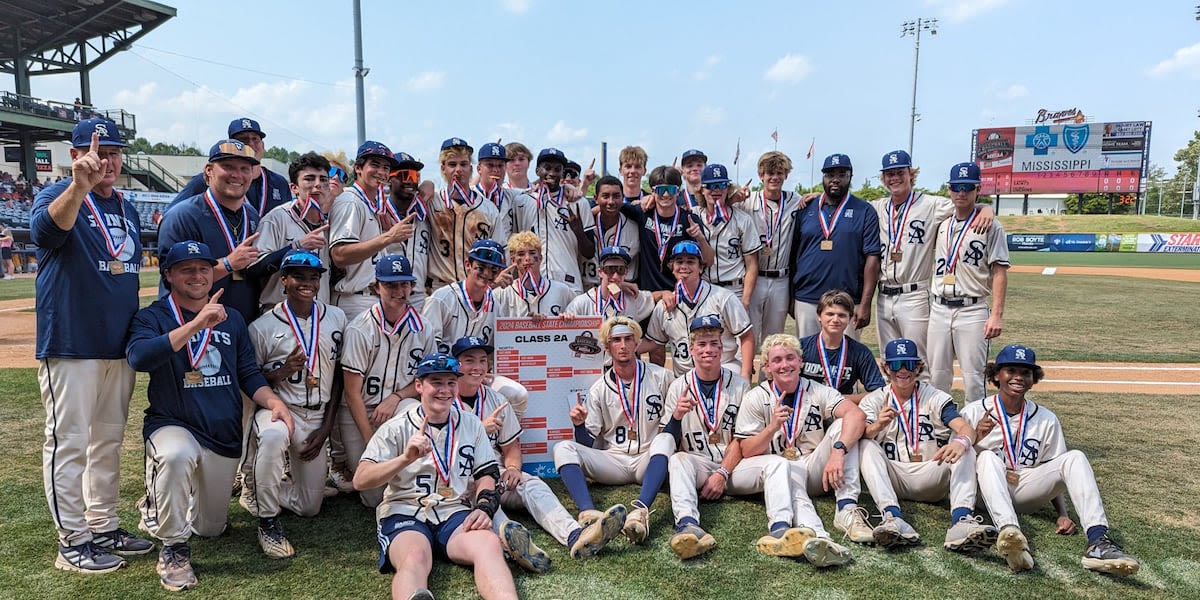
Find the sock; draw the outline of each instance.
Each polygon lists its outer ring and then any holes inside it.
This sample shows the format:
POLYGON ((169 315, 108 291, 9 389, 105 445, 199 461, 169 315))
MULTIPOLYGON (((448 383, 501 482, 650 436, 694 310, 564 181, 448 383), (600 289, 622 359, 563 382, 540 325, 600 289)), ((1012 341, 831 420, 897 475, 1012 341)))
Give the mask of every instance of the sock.
POLYGON ((695 518, 689 517, 684 517, 676 523, 676 532, 682 531, 686 526, 690 525, 699 526, 698 522, 695 518))
POLYGON ((646 469, 640 494, 638 500, 648 509, 653 503, 658 492, 661 489, 667 474, 668 457, 664 455, 654 455, 651 458, 646 469))
POLYGON ((568 548, 573 548, 575 544, 579 538, 582 532, 582 528, 577 527, 572 530, 568 536, 567 545, 568 548))
POLYGON ((577 505, 579 511, 592 510, 595 508, 586 483, 586 479, 579 465, 575 464, 567 464, 559 469, 560 476, 568 492, 577 505))
POLYGON ((1095 525, 1087 529, 1088 546, 1092 545, 1096 543, 1108 533, 1108 527, 1103 525, 1095 525))
POLYGON ((769 527, 769 531, 773 534, 777 533, 781 533, 792 526, 787 521, 777 521, 779 522, 772 523, 769 527))
POLYGON ((898 506, 893 505, 884 508, 882 512, 886 514, 890 514, 896 518, 902 518, 901 512, 898 506))
POLYGON ((962 519, 971 517, 971 512, 970 508, 964 507, 953 508, 951 514, 951 525, 957 524, 962 519))
POLYGON ((838 499, 837 502, 837 510, 840 511, 848 507, 856 506, 856 501, 847 499, 838 499))

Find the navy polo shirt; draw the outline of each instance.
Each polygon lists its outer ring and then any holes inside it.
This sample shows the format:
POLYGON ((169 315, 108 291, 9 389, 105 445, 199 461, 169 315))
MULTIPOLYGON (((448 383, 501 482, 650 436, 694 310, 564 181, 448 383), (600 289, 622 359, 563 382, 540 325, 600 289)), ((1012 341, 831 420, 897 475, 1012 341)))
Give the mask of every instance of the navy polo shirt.
MULTIPOLYGON (((256 208, 259 215, 264 215, 277 206, 287 203, 293 199, 288 179, 262 166, 262 175, 254 180, 249 186, 246 194, 247 202, 256 208)), ((192 178, 170 203, 164 213, 170 210, 184 200, 205 192, 208 188, 202 172, 192 178)))
POLYGON ((834 208, 816 199, 797 213, 794 226, 792 259, 793 269, 794 300, 815 304, 825 292, 836 289, 848 292, 857 302, 863 291, 863 272, 867 255, 880 255, 882 250, 879 234, 878 215, 870 204, 851 194, 832 234, 833 246, 831 250, 821 250, 820 245, 825 238, 817 215, 818 210, 823 211, 827 223, 832 222, 834 208))

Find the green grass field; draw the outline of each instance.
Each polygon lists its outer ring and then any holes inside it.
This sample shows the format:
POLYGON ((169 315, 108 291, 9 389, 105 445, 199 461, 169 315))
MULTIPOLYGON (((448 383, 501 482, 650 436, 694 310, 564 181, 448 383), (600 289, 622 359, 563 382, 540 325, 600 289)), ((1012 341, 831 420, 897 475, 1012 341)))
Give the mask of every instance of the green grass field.
MULTIPOLYGON (((22 277, 12 280, 0 281, 0 301, 28 298, 32 299, 35 294, 35 277, 22 277)), ((157 268, 149 268, 139 274, 140 287, 157 286, 160 278, 157 268)))
POLYGON ((1200 268, 1200 254, 1159 254, 1137 253, 1099 252, 1040 252, 1014 251, 1010 253, 1011 265, 1078 266, 1124 268, 1149 268, 1194 269, 1200 268))
MULTIPOLYGON (((1194 232, 1200 231, 1200 220, 1184 219, 1172 217, 1125 215, 1020 215, 999 217, 1006 231, 1012 233, 1139 233, 1194 232)), ((1005 206, 1011 206, 1008 200, 1005 206)))
MULTIPOLYGON (((512 515, 528 524, 555 561, 554 571, 539 577, 516 572, 519 591, 524 598, 623 599, 834 598, 1200 598, 1200 565, 1194 551, 1200 543, 1200 522, 1192 501, 1200 492, 1200 457, 1194 452, 1200 432, 1186 419, 1155 418, 1151 427, 1144 427, 1144 416, 1194 413, 1200 406, 1192 397, 1136 396, 1109 397, 1102 403, 1084 394, 1047 394, 1037 397, 1058 413, 1066 425, 1069 446, 1083 450, 1092 458, 1112 527, 1129 551, 1143 560, 1142 573, 1125 580, 1090 573, 1078 565, 1085 538, 1055 536, 1051 511, 1021 518, 1039 565, 1033 573, 1014 576, 994 551, 969 559, 940 549, 948 518, 947 507, 902 502, 906 515, 927 542, 917 550, 893 552, 853 545, 856 562, 849 567, 818 572, 808 564, 758 555, 752 544, 766 525, 760 497, 702 504, 702 523, 718 538, 718 548, 706 557, 682 564, 667 546, 672 524, 668 495, 660 494, 651 518, 652 536, 647 547, 635 547, 620 539, 592 561, 574 561, 524 514, 512 515), (1135 404, 1137 411, 1113 410, 1135 404)), ((317 518, 283 517, 289 536, 299 551, 295 560, 267 560, 257 546, 254 520, 231 501, 231 529, 220 538, 192 540, 200 586, 187 595, 206 598, 354 598, 387 596, 389 579, 375 572, 376 547, 372 512, 347 495, 330 500, 317 518)), ((6 400, 0 407, 0 443, 15 450, 0 460, 0 529, 6 542, 0 545, 0 598, 164 598, 154 571, 155 554, 132 558, 129 567, 109 576, 86 577, 53 569, 54 534, 42 491, 40 460, 43 420, 33 369, 0 369, 0 393, 6 400)), ((141 410, 145 405, 145 377, 139 382, 123 452, 121 514, 128 529, 136 524, 135 500, 142 494, 141 410)), ((438 564, 430 582, 439 599, 476 597, 468 570, 438 564)), ((631 501, 635 487, 597 488, 597 505, 631 501)), ((832 524, 833 500, 821 497, 816 505, 827 526, 832 524)), ((564 498, 562 487, 551 485, 564 498)))

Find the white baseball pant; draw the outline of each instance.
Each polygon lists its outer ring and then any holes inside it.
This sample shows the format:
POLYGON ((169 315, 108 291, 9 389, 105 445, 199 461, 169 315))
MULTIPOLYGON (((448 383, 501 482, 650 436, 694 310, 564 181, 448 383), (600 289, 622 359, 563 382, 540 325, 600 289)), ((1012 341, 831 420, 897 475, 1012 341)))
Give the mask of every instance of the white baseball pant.
POLYGON ((252 491, 258 507, 259 517, 274 517, 279 515, 281 508, 285 508, 301 516, 308 517, 315 516, 321 507, 327 470, 323 452, 311 461, 300 460, 304 440, 322 425, 323 409, 310 409, 292 406, 291 411, 295 430, 289 440, 286 424, 281 421, 271 421, 271 410, 261 409, 256 412, 251 425, 251 436, 244 461, 249 464, 254 474, 254 485, 252 491), (290 480, 285 483, 282 479, 286 464, 290 465, 290 480))
POLYGON ((934 299, 931 306, 925 361, 930 371, 930 382, 940 390, 950 393, 953 377, 953 360, 957 358, 962 375, 966 403, 982 399, 987 391, 983 373, 989 350, 989 342, 984 336, 984 329, 991 312, 986 302, 982 300, 972 306, 958 307, 946 307, 934 299))
POLYGON ((976 500, 975 453, 973 448, 968 449, 956 463, 938 463, 932 460, 925 460, 918 462, 904 462, 888 460, 881 446, 873 441, 863 440, 860 444, 860 472, 872 496, 881 510, 887 506, 898 505, 897 498, 928 503, 936 503, 949 496, 951 508, 963 508, 974 509, 976 500))
MULTIPOLYGON (((821 326, 817 314, 817 304, 798 301, 794 301, 794 312, 797 329, 797 337, 801 339, 805 337, 817 334, 821 332, 821 326)), ((858 342, 861 331, 860 329, 850 324, 846 329, 845 334, 858 342)))
POLYGON ((748 311, 750 322, 754 324, 755 344, 756 349, 766 337, 775 333, 781 333, 785 326, 789 305, 789 297, 787 293, 789 282, 787 277, 768 278, 760 276, 757 280, 748 311))
POLYGON ((202 446, 188 430, 178 426, 166 426, 155 430, 145 442, 146 494, 140 505, 143 526, 152 535, 167 545, 186 542, 194 532, 198 535, 209 537, 221 534, 226 528, 229 506, 229 494, 238 466, 238 459, 223 457, 202 446))
POLYGON ((371 294, 361 294, 337 292, 335 291, 331 293, 331 304, 343 310, 346 316, 347 322, 351 321, 356 317, 366 311, 379 302, 378 296, 371 294))
POLYGON ((523 418, 528 406, 529 394, 527 389, 520 383, 506 376, 495 374, 491 385, 492 389, 498 393, 508 402, 518 418, 519 419, 523 418))
MULTIPOLYGON (((840 435, 843 420, 837 418, 829 428, 825 436, 812 453, 800 456, 797 460, 789 461, 789 472, 793 496, 793 510, 795 514, 795 525, 812 527, 822 538, 827 534, 818 518, 812 522, 802 521, 802 513, 806 506, 812 506, 811 498, 827 493, 823 488, 823 471, 833 451, 833 444, 840 435)), ((860 453, 858 443, 849 445, 844 460, 843 473, 844 485, 834 492, 835 500, 848 500, 857 504, 861 489, 859 471, 860 453)))
POLYGON ((631 455, 616 449, 599 450, 578 444, 572 440, 559 441, 554 447, 553 453, 556 469, 560 470, 565 464, 578 464, 585 476, 598 483, 609 485, 622 485, 642 482, 650 458, 655 455, 670 456, 674 449, 674 441, 670 434, 659 432, 651 442, 649 450, 636 455, 631 455))
POLYGON ((1016 484, 1008 484, 1005 475, 1005 464, 1002 458, 994 452, 982 452, 977 456, 976 467, 980 494, 996 528, 1018 524, 1017 513, 1028 514, 1038 510, 1063 491, 1067 491, 1085 530, 1096 525, 1108 526, 1108 522, 1092 468, 1086 456, 1080 450, 1071 450, 1051 460, 1034 467, 1026 467, 1017 471, 1019 479, 1016 484))
MULTIPOLYGON (((368 441, 363 439, 348 407, 343 404, 337 412, 337 423, 335 428, 340 429, 343 448, 345 455, 346 466, 351 474, 355 473, 368 441)), ((361 502, 369 508, 375 508, 381 503, 386 486, 359 491, 361 502)), ((366 406, 368 420, 372 416, 375 410, 375 406, 366 406)), ((399 404, 396 412, 400 411, 399 404)))
MULTIPOLYGON (((761 455, 742 459, 733 470, 725 489, 725 495, 746 495, 763 492, 768 525, 778 522, 792 523, 793 515, 787 460, 775 455, 761 455)), ((698 505, 698 490, 703 487, 707 480, 721 465, 707 458, 684 452, 677 452, 669 458, 669 474, 672 509, 676 523, 688 516, 700 523, 698 505)))
MULTIPOLYGON (((918 349, 918 355, 927 361, 927 338, 930 319, 930 297, 927 283, 920 283, 916 290, 894 295, 878 294, 876 300, 876 323, 879 339, 879 347, 883 348, 887 343, 895 339, 906 338, 914 341, 918 349)), ((929 370, 924 370, 917 378, 922 381, 930 381, 929 370)))
POLYGON ((45 410, 45 440, 42 453, 44 490, 60 543, 67 546, 80 544, 92 540, 92 532, 107 532, 119 528, 117 505, 119 495, 120 453, 135 375, 125 359, 70 359, 48 358, 41 361, 38 373, 39 386, 45 410))
POLYGON ((539 478, 527 473, 522 473, 522 482, 514 489, 506 489, 500 496, 502 509, 498 511, 493 520, 493 529, 498 535, 503 521, 508 518, 502 508, 526 510, 542 528, 553 536, 561 545, 567 546, 570 532, 581 527, 556 497, 546 483, 539 478))

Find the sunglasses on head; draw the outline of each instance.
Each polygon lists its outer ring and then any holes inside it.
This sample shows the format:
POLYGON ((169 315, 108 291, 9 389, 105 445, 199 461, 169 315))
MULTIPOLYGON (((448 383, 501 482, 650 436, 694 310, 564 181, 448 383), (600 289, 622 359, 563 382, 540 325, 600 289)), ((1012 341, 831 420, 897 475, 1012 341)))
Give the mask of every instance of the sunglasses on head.
POLYGON ((493 248, 483 247, 485 248, 477 248, 471 251, 468 255, 469 258, 497 264, 504 264, 504 256, 502 252, 493 248))
POLYGON ((730 182, 726 181, 724 182, 716 182, 712 183, 704 184, 704 187, 709 190, 723 190, 729 188, 730 182))
POLYGON ((403 183, 407 183, 418 184, 420 180, 420 172, 415 170, 407 169, 398 169, 390 172, 390 177, 399 179, 403 183))
POLYGON ((458 360, 454 358, 445 356, 440 356, 436 358, 426 359, 418 363, 417 369, 430 368, 441 371, 458 371, 460 364, 458 360))
POLYGON ((331 179, 336 178, 344 184, 348 181, 348 175, 342 168, 335 166, 331 166, 329 170, 328 174, 331 179))
POLYGON ((911 372, 916 372, 918 365, 918 361, 914 360, 895 360, 887 362, 887 366, 891 371, 896 372, 907 369, 911 372))
POLYGON ((672 197, 678 194, 680 186, 672 184, 655 185, 653 188, 654 193, 661 196, 672 197))
POLYGON ((965 183, 957 183, 955 184, 949 184, 950 191, 959 193, 975 191, 978 187, 977 184, 965 183))
POLYGON ((700 256, 701 252, 697 243, 693 241, 681 241, 674 246, 673 251, 673 255, 689 255, 700 256))

